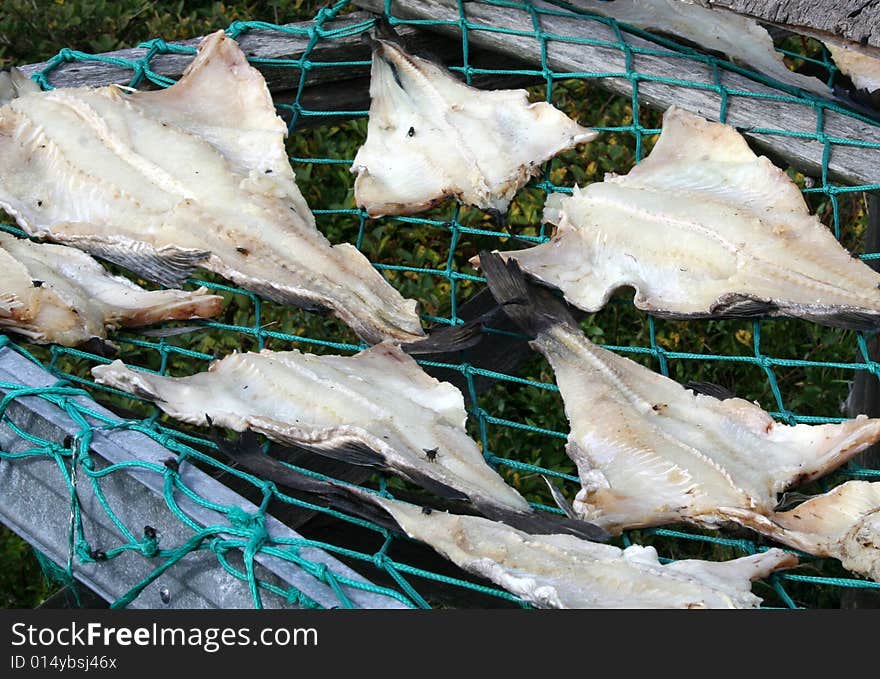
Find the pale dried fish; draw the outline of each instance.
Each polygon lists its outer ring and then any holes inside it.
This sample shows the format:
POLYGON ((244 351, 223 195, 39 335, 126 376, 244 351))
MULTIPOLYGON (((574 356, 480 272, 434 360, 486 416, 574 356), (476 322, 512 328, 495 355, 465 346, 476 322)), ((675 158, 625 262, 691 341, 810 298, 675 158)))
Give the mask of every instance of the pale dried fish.
MULTIPOLYGON (((537 516, 522 496, 489 467, 476 443, 467 434, 463 395, 456 387, 428 376, 414 360, 395 345, 387 341, 352 356, 314 355, 295 351, 234 354, 212 364, 208 372, 181 378, 164 377, 129 369, 120 361, 92 369, 97 381, 154 401, 168 414, 184 422, 199 425, 211 424, 260 433, 283 444, 309 448, 318 453, 353 463, 379 466, 449 498, 470 500, 480 511, 512 522, 533 523, 537 516)), ((580 531, 592 528, 578 521, 580 531)), ((593 536, 605 534, 601 531, 592 531, 593 536)))
POLYGON ((793 72, 785 65, 782 54, 776 51, 770 34, 753 19, 722 9, 714 9, 699 0, 615 0, 608 2, 593 0, 573 0, 573 4, 590 12, 614 18, 618 21, 640 28, 669 34, 695 43, 707 49, 724 53, 735 63, 748 66, 780 82, 824 96, 831 95, 830 89, 818 79, 793 72))
POLYGON ((670 379, 590 342, 571 319, 563 303, 545 290, 528 285, 515 260, 505 263, 496 255, 484 253, 482 263, 491 291, 510 317, 534 338, 532 346, 546 356, 553 368, 571 427, 566 450, 576 463, 582 487, 572 504, 578 515, 616 534, 625 529, 685 521, 711 528, 733 520, 812 554, 838 557, 852 571, 877 578, 880 574, 880 484, 847 484, 785 512, 776 512, 777 493, 825 475, 880 439, 880 420, 862 416, 837 424, 789 426, 777 422, 759 406, 739 398, 720 399, 689 390, 670 379), (833 516, 826 511, 836 505, 838 513, 833 516))
POLYGON ((442 67, 407 52, 394 40, 378 39, 374 42, 370 93, 371 103, 366 142, 357 153, 350 171, 357 174, 354 200, 372 216, 414 214, 452 195, 464 203, 504 214, 515 193, 540 169, 540 164, 562 151, 594 138, 597 134, 580 126, 550 104, 542 102, 529 104, 526 90, 479 90, 462 83, 442 67))
POLYGON ((555 194, 546 200, 544 220, 559 226, 551 241, 526 250, 501 253, 506 258, 514 258, 528 274, 561 290, 570 303, 591 313, 603 307, 614 290, 625 285, 635 288, 635 306, 656 315, 674 317, 746 317, 766 315, 794 316, 826 325, 867 330, 880 325, 880 275, 846 251, 809 210, 797 186, 765 157, 756 157, 740 134, 727 125, 711 122, 672 106, 664 116, 662 134, 650 155, 624 176, 607 175, 605 181, 574 190, 574 195, 555 194))
POLYGON ((166 286, 178 285, 196 265, 214 271, 244 288, 279 303, 333 311, 361 337, 371 343, 386 338, 411 342, 424 336, 414 302, 403 298, 356 248, 348 244, 333 245, 321 234, 297 184, 284 147, 286 125, 276 114, 263 76, 249 64, 236 43, 219 31, 201 41, 197 55, 178 83, 163 91, 134 92, 115 86, 96 88, 60 88, 46 92, 23 92, 0 110, 0 203, 29 234, 78 247, 166 286))
POLYGON ((865 53, 843 41, 822 38, 833 59, 835 64, 840 71, 850 78, 853 84, 857 89, 866 91, 869 95, 880 90, 880 58, 865 53))
POLYGON ((0 327, 16 332, 35 342, 76 346, 94 338, 105 339, 108 331, 121 327, 137 327, 162 321, 215 316, 222 310, 223 297, 207 294, 204 287, 192 292, 177 290, 146 291, 125 278, 112 275, 87 254, 65 246, 35 243, 0 232, 0 327))
POLYGON ((622 549, 566 535, 530 535, 499 522, 482 518, 434 511, 427 514, 417 507, 375 496, 372 501, 384 508, 408 535, 426 543, 465 570, 489 579, 522 599, 543 608, 756 608, 762 600, 751 592, 751 581, 797 564, 797 557, 778 549, 723 562, 683 560, 661 565, 655 548, 635 545, 622 549))

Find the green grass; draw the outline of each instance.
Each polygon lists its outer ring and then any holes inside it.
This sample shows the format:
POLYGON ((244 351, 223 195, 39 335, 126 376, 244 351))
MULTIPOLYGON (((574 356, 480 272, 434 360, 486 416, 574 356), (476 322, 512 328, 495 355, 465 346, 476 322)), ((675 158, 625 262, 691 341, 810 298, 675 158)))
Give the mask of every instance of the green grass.
MULTIPOLYGON (((169 40, 207 33, 239 19, 286 23, 312 17, 321 2, 41 2, 38 14, 32 1, 6 0, 0 22, 0 66, 48 60, 61 46, 96 52, 129 46, 158 35, 169 40)), ((373 262, 443 270, 449 257, 452 236, 447 223, 456 213, 455 205, 445 204, 419 216, 439 222, 420 227, 395 219, 368 221, 363 229, 361 248, 373 262)), ((852 361, 855 343, 854 333, 782 319, 760 323, 760 351, 765 356, 818 361, 852 361)), ((683 322, 656 319, 653 325, 657 346, 672 352, 754 357, 755 324, 741 321, 683 322)), ((606 172, 626 173, 636 161, 634 137, 626 132, 604 133, 594 142, 563 154, 548 164, 547 179, 563 186, 601 181, 606 172)), ((800 415, 838 417, 853 371, 822 367, 773 369, 786 408, 800 415)), ((479 399, 479 406, 490 415, 566 435, 568 426, 557 391, 500 381, 479 399)), ((747 363, 668 359, 668 374, 678 381, 699 380, 718 383, 772 411, 779 409, 764 368, 747 363)), ((627 125, 633 120, 629 99, 608 94, 587 80, 557 80, 551 96, 556 105, 583 124, 601 127, 627 125)), ((496 456, 573 475, 575 467, 564 451, 564 436, 550 436, 489 423, 486 444, 496 456)), ((0 591, 10 606, 35 606, 48 592, 26 545, 6 531, 0 533, 0 566, 7 578, 0 580, 0 591)), ((630 293, 621 294, 601 312, 587 317, 581 327, 595 341, 612 345, 645 347, 651 345, 651 326, 646 316, 632 306, 630 293)), ((291 157, 351 159, 366 136, 366 120, 361 118, 292 134, 287 146, 291 157)), ((295 163, 298 184, 312 209, 341 209, 354 207, 348 164, 317 164, 295 163)), ((258 323, 276 332, 357 344, 351 331, 333 318, 263 302, 258 323)), ((447 277, 407 272, 387 272, 388 279, 404 296, 419 299, 427 316, 449 317, 453 290, 447 277)), ((259 348, 253 336, 225 331, 206 331, 166 339, 165 345, 183 347, 212 356, 259 348)), ((734 549, 709 542, 673 539, 644 531, 632 533, 631 540, 655 544, 663 556, 719 559, 739 555, 734 549)), ((521 190, 510 209, 508 231, 517 236, 540 236, 544 191, 534 187, 521 190)), ((863 197, 851 193, 839 200, 843 244, 859 252, 866 221, 863 197)), ((509 238, 462 233, 452 256, 453 271, 477 275, 467 260, 485 247, 513 247, 509 238)), ((158 370, 163 355, 135 333, 117 333, 125 362, 158 370)), ((360 219, 347 215, 318 215, 318 227, 334 242, 355 242, 361 230, 360 219)), ((34 348, 33 353, 62 373, 86 379, 95 362, 46 348, 34 348)), ((501 465, 503 476, 532 501, 553 504, 542 480, 536 474, 501 465)), ((224 293, 227 303, 220 323, 249 327, 257 323, 254 304, 247 295, 224 293)), ((791 589, 800 605, 835 606, 839 591, 798 584, 791 589)), ((546 361, 537 354, 516 371, 516 376, 552 386, 554 377, 546 361)), ((499 230, 488 214, 464 206, 456 212, 459 224, 492 232, 499 230)), ((154 413, 153 408, 139 401, 96 391, 94 395, 110 406, 130 409, 146 417, 154 413)), ((168 374, 183 375, 205 369, 208 361, 168 354, 168 374)), ((320 352, 331 350, 304 342, 268 338, 263 346, 278 350, 294 348, 320 352)), ((809 195, 810 207, 830 226, 833 208, 827 198, 809 195)), ((478 282, 458 281, 453 295, 460 305, 482 287, 478 282)), ((643 109, 639 120, 644 127, 659 128, 660 114, 643 109)), ((649 354, 631 356, 658 371, 661 365, 649 354)), ((166 425, 195 433, 199 432, 161 416, 166 425)), ((760 591, 771 606, 780 604, 772 591, 760 591)), ((544 99, 546 90, 538 86, 531 90, 534 101, 544 99)), ((841 573, 834 564, 821 564, 823 573, 841 573)), ((564 491, 571 498, 578 486, 566 481, 564 491)), ((644 138, 643 154, 649 151, 656 137, 644 138)), ((478 424, 470 418, 471 435, 479 436, 478 424)), ((198 273, 200 279, 222 283, 220 278, 198 273)), ((803 186, 805 178, 792 172, 792 178, 803 186)))

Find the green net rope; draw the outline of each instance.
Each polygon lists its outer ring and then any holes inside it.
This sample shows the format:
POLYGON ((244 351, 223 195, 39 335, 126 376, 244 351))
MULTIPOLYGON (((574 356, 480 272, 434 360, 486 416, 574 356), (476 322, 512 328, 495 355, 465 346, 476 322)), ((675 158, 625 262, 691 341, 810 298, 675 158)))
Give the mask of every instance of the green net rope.
MULTIPOLYGON (((52 372, 59 380, 53 387, 35 390, 15 384, 0 384, 7 394, 0 404, 0 416, 12 427, 4 411, 15 399, 36 395, 64 411, 80 430, 65 446, 16 430, 33 447, 17 454, 0 451, 0 458, 10 462, 36 455, 53 460, 71 491, 70 557, 61 577, 71 578, 78 563, 108 560, 133 551, 160 564, 112 605, 125 607, 165 571, 196 550, 211 550, 222 567, 247 587, 257 608, 268 591, 306 608, 319 605, 297 589, 283 590, 256 577, 253 556, 261 551, 292 562, 337 592, 340 608, 353 606, 343 587, 361 588, 386 594, 412 607, 431 607, 435 602, 422 592, 428 582, 471 593, 481 605, 490 600, 524 606, 516 597, 461 574, 441 574, 393 556, 402 537, 363 520, 296 499, 269 482, 223 464, 211 454, 216 447, 203 431, 183 428, 154 408, 89 380, 89 368, 107 360, 84 351, 62 347, 34 348, 0 338, 0 346, 9 346, 52 372), (158 441, 175 459, 232 476, 251 486, 260 509, 252 515, 193 495, 172 466, 132 461, 96 469, 89 448, 95 418, 106 427, 136 430, 158 441), (162 476, 166 505, 193 533, 184 544, 166 545, 156 536, 133 532, 117 516, 101 490, 102 479, 135 468, 162 476), (270 501, 304 508, 375 533, 375 549, 354 548, 328 534, 290 541, 269 539, 263 521, 270 501), (118 545, 92 545, 82 528, 74 483, 88 483, 119 530, 118 545), (305 547, 318 547, 347 561, 368 576, 381 572, 383 587, 352 581, 300 555, 305 547), (129 405, 142 415, 121 421, 103 417, 73 400, 82 394, 129 405), (182 494, 219 511, 229 519, 222 525, 200 526, 182 512, 174 499, 182 494), (244 568, 227 557, 233 550, 244 554, 244 568)), ((363 139, 367 111, 327 111, 307 108, 303 95, 309 74, 320 68, 365 69, 367 61, 327 62, 314 58, 314 47, 371 30, 373 19, 338 24, 335 20, 350 9, 344 0, 320 11, 307 27, 236 21, 226 31, 233 39, 252 31, 290 34, 308 41, 299 59, 250 59, 257 66, 286 70, 294 99, 276 103, 280 114, 290 120, 292 162, 302 189, 332 178, 341 190, 316 198, 306 193, 320 226, 357 245, 406 297, 429 291, 437 298, 424 320, 440 324, 460 324, 459 307, 484 280, 465 264, 477 245, 495 247, 514 239, 528 245, 548 239, 538 217, 522 213, 530 228, 498 227, 474 209, 451 205, 418 216, 371 220, 350 201, 349 157, 340 156, 331 138, 344 128, 363 139), (444 251, 421 257, 425 244, 414 235, 443 243, 444 251), (410 252, 387 246, 400 241, 414 244, 410 252)), ((721 121, 736 97, 757 97, 809 107, 816 115, 816 132, 809 134, 767 126, 752 131, 769 135, 806 137, 824 146, 821 176, 803 186, 808 200, 819 201, 838 239, 857 239, 860 235, 846 219, 842 203, 879 189, 880 183, 844 187, 829 181, 828 160, 839 145, 880 149, 880 144, 825 134, 824 123, 827 111, 869 122, 865 117, 829 100, 812 97, 729 62, 605 18, 590 16, 561 1, 543 5, 499 0, 482 2, 528 15, 534 30, 524 33, 541 44, 541 62, 530 69, 483 68, 473 63, 469 37, 476 31, 524 34, 469 20, 466 3, 459 1, 457 21, 405 21, 395 14, 395 1, 386 0, 385 13, 392 26, 444 24, 456 26, 461 38, 461 64, 451 67, 469 82, 477 75, 530 76, 542 79, 547 100, 555 104, 573 83, 593 85, 607 78, 625 78, 632 86, 625 117, 594 128, 632 148, 632 161, 642 159, 657 132, 657 116, 639 104, 639 84, 655 78, 632 67, 640 53, 707 64, 716 76, 713 85, 666 78, 659 80, 681 87, 709 88, 719 95, 721 121), (554 41, 602 45, 625 55, 625 71, 597 73, 558 72, 548 65, 547 44, 554 41), (611 42, 544 32, 541 20, 550 14, 610 25, 617 39, 611 42), (775 89, 772 96, 732 89, 724 84, 723 71, 739 72, 775 89), (650 39, 656 48, 635 47, 627 41, 632 34, 650 39)), ((616 302, 587 322, 587 333, 606 347, 629 355, 676 379, 700 377, 706 368, 733 379, 757 370, 763 391, 750 395, 785 423, 822 423, 842 420, 838 404, 855 372, 866 371, 877 377, 880 365, 869 357, 869 336, 786 320, 674 323, 640 314, 627 302, 616 302), (697 325, 716 334, 698 351, 689 351, 675 339, 697 325), (819 380, 833 395, 816 402, 796 395, 819 380), (791 335, 801 344, 791 352, 778 339, 791 335)), ((422 362, 461 373, 471 403, 469 424, 488 461, 530 497, 536 507, 556 512, 528 481, 546 473, 574 492, 578 480, 562 452, 568 429, 551 373, 533 365, 513 375, 479 368, 463 353, 458 363, 422 362), (496 386, 481 393, 476 382, 489 379, 496 386)), ((218 321, 205 321, 199 334, 160 338, 125 331, 114 337, 126 362, 169 374, 193 373, 204 369, 218 351, 299 348, 311 351, 352 352, 364 347, 342 325, 312 323, 303 311, 281 310, 252 294, 214 280, 190 280, 225 295, 234 309, 218 321)), ((801 555, 805 568, 772 576, 755 588, 768 605, 795 608, 836 604, 843 589, 879 589, 880 584, 853 577, 832 561, 801 555)), ((687 557, 728 558, 765 550, 771 545, 747 537, 675 526, 625 534, 619 544, 655 543, 664 561, 687 557)), ((71 62, 102 61, 130 71, 130 87, 167 86, 174 82, 150 68, 156 56, 196 51, 157 39, 142 44, 146 54, 134 61, 62 49, 33 79, 48 90, 54 69, 71 62)), ((524 192, 540 199, 554 191, 571 191, 572 181, 555 182, 556 160, 524 192)), ((837 72, 826 52, 808 55, 785 48, 783 54, 810 62, 832 84, 837 72)), ((880 480, 880 471, 849 464, 828 482, 849 478, 880 480)), ((377 475, 379 492, 394 495, 395 480, 377 475)), ((627 172, 632 164, 624 154, 614 171, 627 172)), ((862 252, 862 260, 880 259, 880 253, 862 252)), ((3 229, 24 235, 8 223, 3 229)))

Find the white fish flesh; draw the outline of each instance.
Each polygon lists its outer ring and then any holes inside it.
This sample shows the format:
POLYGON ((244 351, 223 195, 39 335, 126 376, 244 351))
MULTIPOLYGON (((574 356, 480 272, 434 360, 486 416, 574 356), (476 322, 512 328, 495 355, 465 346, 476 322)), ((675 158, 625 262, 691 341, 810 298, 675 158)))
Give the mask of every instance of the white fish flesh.
POLYGON ((469 501, 481 511, 495 516, 522 515, 529 517, 535 514, 524 498, 487 465, 478 446, 466 433, 466 413, 462 393, 450 383, 440 382, 424 372, 414 359, 388 340, 353 356, 315 355, 295 351, 234 354, 212 364, 208 372, 181 378, 163 377, 127 368, 121 361, 92 369, 97 381, 154 401, 168 414, 184 422, 199 425, 212 424, 240 431, 250 430, 283 444, 308 448, 317 453, 354 463, 379 466, 446 497, 469 501))
POLYGON ((857 89, 866 91, 870 94, 880 90, 880 58, 865 53, 849 45, 844 41, 836 41, 823 37, 823 40, 833 59, 835 64, 840 71, 851 79, 853 84, 857 89))
POLYGON ((610 17, 639 28, 666 33, 695 43, 707 49, 723 53, 736 63, 748 66, 780 82, 824 96, 831 95, 830 89, 818 79, 793 72, 785 65, 782 54, 776 51, 770 34, 753 19, 725 10, 712 8, 697 0, 615 0, 608 2, 593 0, 573 0, 573 4, 590 12, 610 17))
POLYGON ((624 176, 607 175, 603 182, 594 183, 569 195, 555 194, 547 199, 543 219, 559 227, 551 241, 528 249, 501 254, 517 260, 524 271, 563 292, 567 301, 588 312, 600 310, 617 287, 630 286, 635 289, 634 305, 653 314, 672 317, 742 317, 783 314, 841 328, 870 329, 880 325, 880 275, 846 251, 809 210, 797 186, 765 157, 757 157, 733 128, 672 107, 664 115, 662 133, 650 155, 624 176))
POLYGON ((105 339, 108 331, 122 327, 138 327, 166 320, 186 319, 215 316, 222 310, 223 297, 207 294, 204 287, 192 292, 177 290, 146 291, 125 278, 112 275, 87 254, 65 246, 35 243, 0 232, 0 327, 23 335, 33 342, 76 346, 95 338, 105 339))
POLYGON ((533 337, 532 346, 545 356, 553 367, 571 427, 566 450, 577 466, 582 487, 573 503, 576 514, 614 534, 626 529, 684 521, 711 527, 733 520, 812 554, 838 557, 850 570, 877 578, 880 574, 880 484, 847 483, 786 512, 776 512, 778 493, 825 475, 880 439, 880 420, 861 416, 835 425, 780 424, 756 404, 737 398, 722 399, 692 391, 670 379, 590 342, 568 315, 563 303, 545 290, 527 284, 515 261, 506 263, 487 253, 482 262, 491 290, 508 315, 533 337), (826 511, 831 506, 840 510, 834 517, 826 511))
POLYGON ((776 570, 797 565, 797 557, 776 548, 757 554, 723 562, 683 560, 661 565, 655 548, 635 545, 622 549, 567 535, 530 535, 499 522, 477 517, 435 511, 426 513, 418 507, 376 496, 373 501, 383 507, 409 536, 426 543, 465 570, 488 579, 538 608, 756 608, 762 600, 751 592, 751 581, 765 577, 776 570))
POLYGON ((115 86, 96 88, 60 88, 45 92, 22 91, 0 110, 0 205, 30 234, 81 248, 166 286, 177 286, 196 265, 218 273, 242 287, 278 303, 331 310, 368 343, 387 338, 411 342, 424 336, 414 301, 404 299, 354 246, 347 244, 332 245, 316 228, 315 220, 299 190, 284 147, 286 125, 276 114, 263 76, 248 64, 238 45, 221 31, 206 37, 180 81, 166 90, 137 92, 115 86))
POLYGON ((462 83, 444 68, 424 59, 406 53, 395 40, 377 39, 374 44, 370 90, 371 98, 367 138, 354 159, 351 171, 357 174, 354 200, 372 216, 415 214, 451 196, 465 203, 503 215, 517 190, 540 170, 540 164, 562 151, 594 138, 596 133, 582 127, 548 103, 529 103, 526 90, 479 90, 462 83))

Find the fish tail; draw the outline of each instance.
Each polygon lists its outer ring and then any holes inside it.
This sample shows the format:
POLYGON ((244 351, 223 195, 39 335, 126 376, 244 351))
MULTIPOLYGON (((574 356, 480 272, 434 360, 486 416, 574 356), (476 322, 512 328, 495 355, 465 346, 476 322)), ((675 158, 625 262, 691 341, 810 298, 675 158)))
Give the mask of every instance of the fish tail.
POLYGON ((483 251, 480 255, 480 266, 492 294, 507 316, 525 333, 533 338, 557 325, 564 324, 576 327, 577 323, 567 308, 565 302, 546 289, 530 282, 520 268, 516 260, 512 258, 505 260, 496 252, 483 251))

